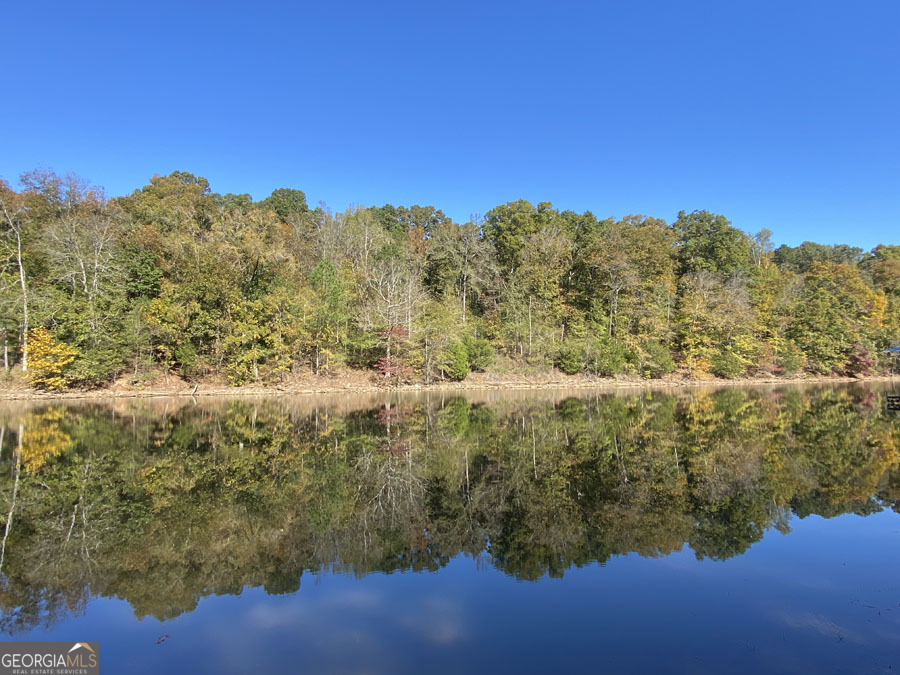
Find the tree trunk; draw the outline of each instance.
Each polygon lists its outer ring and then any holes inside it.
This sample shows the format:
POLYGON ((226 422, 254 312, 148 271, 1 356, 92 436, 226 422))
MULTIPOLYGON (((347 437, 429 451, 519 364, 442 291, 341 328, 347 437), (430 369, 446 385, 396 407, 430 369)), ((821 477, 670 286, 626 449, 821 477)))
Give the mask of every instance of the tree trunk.
POLYGON ((427 330, 424 330, 424 371, 426 385, 431 383, 431 365, 429 360, 428 341, 428 335, 427 330))
POLYGON ((469 467, 468 448, 466 445, 464 449, 465 455, 465 469, 466 491, 467 498, 468 498, 470 485, 469 482, 469 467))
POLYGON ((16 230, 17 252, 17 261, 19 273, 19 277, 22 294, 23 314, 23 325, 22 344, 23 348, 22 359, 22 369, 23 373, 27 372, 28 348, 28 335, 29 327, 28 314, 27 293, 25 275, 22 258, 21 235, 18 229, 16 230))
POLYGON ((465 277, 463 281, 462 298, 462 322, 465 323, 466 321, 467 297, 467 281, 465 277))
POLYGON ((532 296, 529 296, 528 316, 529 334, 528 338, 529 350, 529 357, 533 356, 532 355, 532 296))
MULTIPOLYGON (((7 540, 13 521, 13 515, 16 504, 20 473, 22 455, 23 435, 23 424, 20 423, 19 428, 18 448, 14 451, 16 458, 14 484, 10 508, 7 519, 1 546, 0 547, 0 571, 2 571, 3 562, 5 557, 5 551, 7 540)), ((3 429, 5 432, 5 425, 3 429)))
POLYGON ((619 289, 615 289, 612 293, 610 304, 609 337, 615 337, 617 330, 617 321, 618 299, 619 289))
POLYGON ((412 288, 412 283, 410 279, 407 283, 407 301, 406 314, 407 332, 410 336, 412 333, 412 296, 411 292, 412 288))

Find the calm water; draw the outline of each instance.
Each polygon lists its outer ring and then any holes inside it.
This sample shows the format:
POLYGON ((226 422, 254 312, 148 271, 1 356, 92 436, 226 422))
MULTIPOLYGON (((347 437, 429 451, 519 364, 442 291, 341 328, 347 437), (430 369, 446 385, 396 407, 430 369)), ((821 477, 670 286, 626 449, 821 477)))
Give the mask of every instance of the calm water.
POLYGON ((63 406, 0 406, 0 509, 13 512, 0 570, 0 608, 4 640, 100 641, 102 670, 107 673, 210 672, 566 672, 897 672, 900 659, 900 419, 884 412, 883 388, 856 386, 611 394, 552 392, 468 397, 393 397, 211 401, 139 401, 63 406))

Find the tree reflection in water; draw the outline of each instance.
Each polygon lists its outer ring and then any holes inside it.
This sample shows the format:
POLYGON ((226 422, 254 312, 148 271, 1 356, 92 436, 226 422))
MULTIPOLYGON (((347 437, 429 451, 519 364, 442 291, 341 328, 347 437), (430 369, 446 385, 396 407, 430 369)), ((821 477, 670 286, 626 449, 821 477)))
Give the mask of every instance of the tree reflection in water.
POLYGON ((2 409, 2 496, 10 515, 0 586, 3 631, 12 634, 81 611, 92 596, 127 599, 137 615, 167 619, 192 610, 205 594, 239 593, 246 586, 262 586, 270 593, 295 593, 303 571, 331 570, 363 575, 375 571, 435 571, 460 553, 481 559, 522 580, 561 575, 569 568, 629 553, 659 557, 688 546, 701 558, 725 559, 743 553, 771 527, 787 534, 792 515, 867 514, 898 506, 898 422, 882 410, 877 389, 862 386, 833 388, 729 389, 672 394, 649 391, 627 395, 584 394, 561 400, 522 399, 483 404, 462 399, 399 398, 384 407, 343 410, 290 399, 171 404, 162 412, 147 402, 2 409))

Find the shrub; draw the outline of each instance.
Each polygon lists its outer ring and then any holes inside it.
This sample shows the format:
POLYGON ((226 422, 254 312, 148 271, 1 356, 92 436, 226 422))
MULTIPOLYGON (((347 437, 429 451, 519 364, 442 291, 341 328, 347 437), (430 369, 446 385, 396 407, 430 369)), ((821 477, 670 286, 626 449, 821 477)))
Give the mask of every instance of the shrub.
POLYGON ((393 377, 399 379, 410 376, 410 369, 403 359, 396 357, 387 357, 385 356, 377 360, 373 366, 376 371, 386 378, 393 377))
POLYGON ((588 372, 602 376, 612 376, 625 371, 628 354, 626 348, 619 342, 607 336, 601 336, 590 341, 587 352, 586 365, 588 372))
POLYGON ((854 376, 866 376, 872 374, 876 365, 876 360, 871 349, 861 345, 856 345, 850 355, 845 370, 847 375, 854 376))
POLYGON ((466 352, 469 368, 473 371, 485 371, 494 361, 495 357, 495 353, 488 340, 481 338, 477 338, 467 334, 463 339, 462 343, 466 352))
POLYGON ((41 327, 29 333, 28 361, 29 371, 28 375, 32 384, 39 388, 50 390, 60 390, 68 386, 71 380, 71 365, 78 355, 76 350, 63 343, 56 340, 46 328, 41 327))
POLYGON ((778 355, 776 362, 779 371, 783 374, 792 375, 801 371, 806 366, 806 357, 802 350, 794 344, 789 342, 785 346, 778 355))
POLYGON ((739 377, 745 373, 745 365, 742 359, 732 351, 724 350, 712 357, 712 372, 719 377, 732 379, 739 377))
POLYGON ((658 378, 673 372, 675 368, 675 362, 668 348, 661 344, 656 342, 651 342, 643 346, 648 359, 644 362, 644 367, 650 378, 658 378))
POLYGON ((91 349, 85 353, 80 353, 73 364, 69 376, 70 381, 76 381, 80 387, 91 386, 99 386, 115 377, 122 367, 121 354, 115 350, 115 345, 101 342, 97 347, 91 349))
POLYGON ((454 380, 460 381, 466 378, 470 370, 467 350, 463 343, 458 341, 452 341, 441 354, 439 358, 439 366, 446 376, 454 380))
POLYGON ((558 351, 556 361, 556 366, 563 372, 570 375, 581 373, 585 365, 585 350, 580 342, 570 341, 563 344, 558 351))

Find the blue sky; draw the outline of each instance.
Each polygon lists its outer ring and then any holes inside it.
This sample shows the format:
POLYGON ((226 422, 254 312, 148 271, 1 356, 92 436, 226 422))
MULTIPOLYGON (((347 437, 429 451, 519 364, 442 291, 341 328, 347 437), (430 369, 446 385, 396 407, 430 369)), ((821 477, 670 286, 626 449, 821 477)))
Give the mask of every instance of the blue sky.
POLYGON ((296 187, 337 211, 351 204, 433 204, 461 222, 506 201, 523 198, 606 217, 642 213, 673 220, 679 210, 709 209, 751 233, 768 226, 776 243, 844 242, 867 247, 900 239, 900 1, 775 1, 463 2, 255 2, 9 2, 4 8, 4 36, 0 44, 3 102, 0 106, 0 176, 14 183, 21 172, 38 166, 74 172, 118 195, 144 185, 152 174, 184 169, 209 178, 215 192, 248 192, 257 200, 279 187, 296 187))

